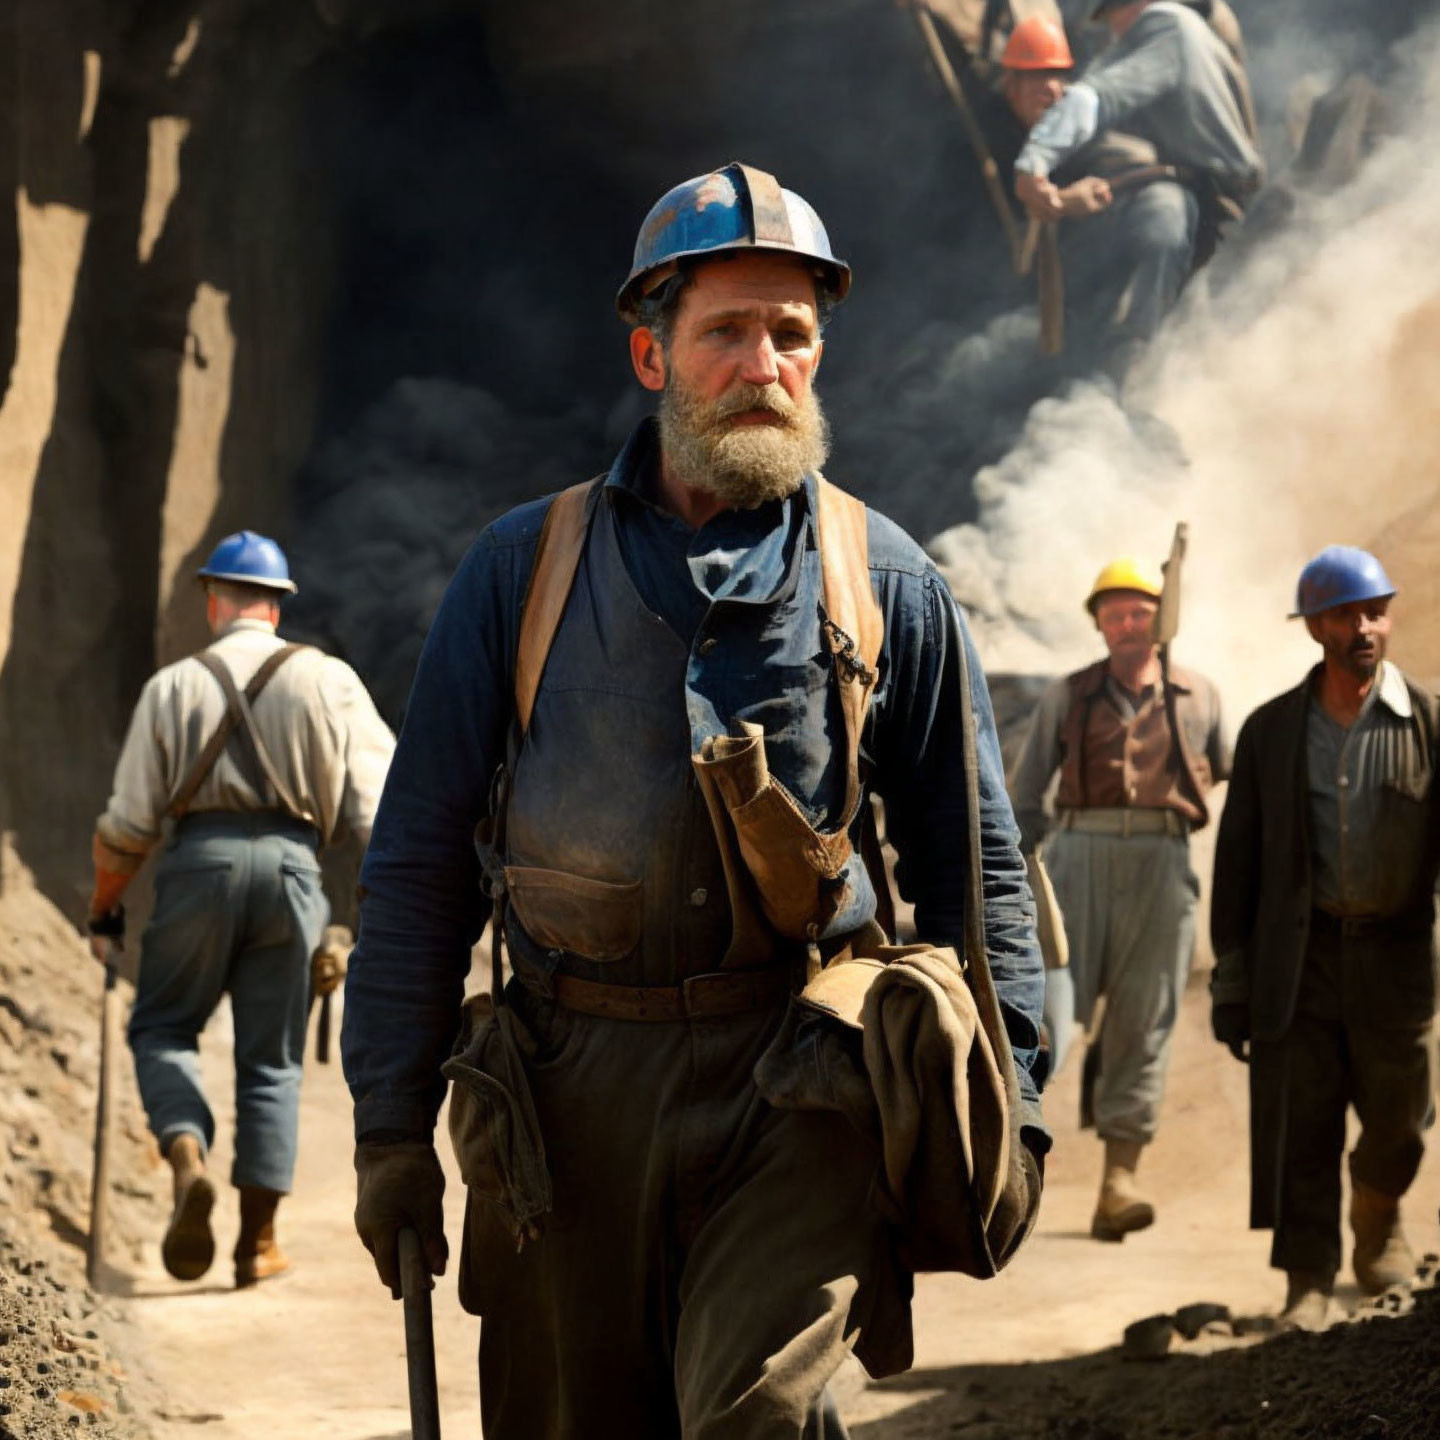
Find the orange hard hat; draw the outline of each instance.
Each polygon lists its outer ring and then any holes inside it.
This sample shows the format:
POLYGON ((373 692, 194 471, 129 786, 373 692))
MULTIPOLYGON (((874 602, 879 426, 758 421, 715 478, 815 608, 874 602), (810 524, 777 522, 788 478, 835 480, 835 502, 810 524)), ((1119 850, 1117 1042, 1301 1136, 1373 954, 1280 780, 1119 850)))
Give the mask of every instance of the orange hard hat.
POLYGON ((1068 70, 1074 67, 1074 61, 1063 27, 1055 21, 1043 15, 1033 15, 1019 22, 1011 33, 1001 58, 1002 68, 1025 71, 1068 70))

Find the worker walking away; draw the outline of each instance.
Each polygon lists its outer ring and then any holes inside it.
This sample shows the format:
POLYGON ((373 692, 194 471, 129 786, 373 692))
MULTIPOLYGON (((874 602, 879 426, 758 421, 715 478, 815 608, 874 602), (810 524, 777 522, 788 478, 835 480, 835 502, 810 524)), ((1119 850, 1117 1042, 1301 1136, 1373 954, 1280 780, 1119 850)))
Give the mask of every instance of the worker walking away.
MULTIPOLYGON (((1073 984, 1074 1020, 1088 1028, 1103 998, 1103 1016, 1086 1058, 1082 1103, 1084 1124, 1093 1121, 1105 1148, 1102 1182, 1091 1229, 1095 1238, 1114 1242, 1153 1223, 1155 1211, 1135 1175, 1142 1153, 1156 1133, 1173 1028, 1192 958, 1198 882, 1190 866, 1188 835, 1208 821, 1207 791, 1228 774, 1229 755, 1217 689, 1201 675, 1172 665, 1165 677, 1153 632, 1164 582, 1159 573, 1132 558, 1120 558, 1100 571, 1086 603, 1108 650, 1108 658, 1056 681, 1042 696, 1009 782, 1025 850, 1042 847, 1069 941, 1069 973, 1051 971, 1052 1004, 1067 1002, 1066 983, 1073 984), (1046 795, 1058 770, 1054 827, 1047 840, 1046 795)), ((1063 1035, 1072 1017, 1057 1012, 1051 1029, 1063 1035)))
POLYGON ((311 958, 323 939, 329 913, 316 853, 342 823, 366 842, 395 741, 352 668, 312 647, 286 644, 276 633, 282 597, 296 590, 279 545, 251 531, 222 539, 200 572, 212 645, 157 672, 140 695, 117 766, 112 797, 96 826, 90 924, 96 956, 124 932, 123 892, 149 852, 168 834, 156 866, 154 912, 143 934, 129 1040, 149 1125, 173 1173, 175 1205, 161 1246, 164 1265, 177 1279, 194 1280, 208 1271, 215 1250, 209 1219, 217 1192, 205 1164, 216 1126, 199 1074, 198 1037, 224 994, 233 1008, 236 1093, 233 1181, 239 1192, 240 1234, 234 1256, 236 1285, 244 1287, 290 1268, 274 1234, 277 1203, 291 1188, 297 1150, 299 1094, 311 983, 311 958))
POLYGON ((1122 132, 1145 147, 1131 185, 1122 173, 1109 177, 1115 199, 1100 223, 1078 227, 1066 237, 1067 293, 1083 298, 1082 323, 1093 336, 1101 367, 1119 381, 1157 330, 1192 272, 1212 254, 1223 224, 1236 216, 1263 177, 1247 81, 1238 61, 1196 10, 1178 0, 1100 0, 1093 13, 1107 22, 1116 41, 1037 123, 1016 161, 1016 193, 1033 219, 1058 220, 1065 212, 1054 172, 1105 132, 1122 132))
MULTIPOLYGON (((704 1440, 829 1434, 822 1392, 851 1349, 877 1374, 910 1364, 909 1275, 876 1191, 879 1146, 852 1118, 853 1079, 820 1010, 798 1002, 871 928, 882 891, 861 857, 871 793, 883 796, 901 893, 914 901, 918 934, 988 961, 1017 1087, 1003 1123, 1013 1177, 1032 1217, 1047 1144, 1036 1091, 1042 982, 1032 911, 984 680, 963 619, 931 562, 901 530, 821 478, 828 430, 813 387, 826 317, 851 284, 814 209, 764 171, 733 163, 669 190, 645 218, 618 302, 637 380, 659 400, 602 477, 510 512, 482 534, 455 576, 427 638, 364 870, 360 936, 351 966, 341 1051, 356 1104, 357 1230, 394 1292, 397 1231, 414 1226, 436 1271, 447 1258, 433 1125, 451 1075, 450 1130, 468 1189, 459 1294, 482 1319, 479 1364, 483 1432, 496 1440, 574 1440, 597 1433, 704 1440), (495 903, 514 978, 468 1006, 460 1050, 449 1060, 471 952, 495 903), (830 1092, 817 1102, 759 1080, 824 1044, 830 1092), (965 925, 984 923, 984 955, 965 942, 965 925)), ((948 1187, 933 1220, 971 1212, 967 1191, 948 1187)))
POLYGON ((1217 965, 1212 978, 1214 1036, 1251 1068, 1251 1227, 1274 1230, 1270 1262, 1289 1277, 1283 1320, 1306 1330, 1325 1326, 1341 1257, 1342 1164, 1348 1107, 1356 1109, 1361 1133, 1349 1159, 1354 1277, 1369 1295, 1412 1278, 1415 1263, 1401 1226, 1400 1201, 1418 1172, 1435 1092, 1432 1020, 1435 1013, 1434 893, 1440 864, 1440 814, 1434 781, 1440 702, 1386 658, 1395 588, 1373 554, 1331 545, 1300 573, 1295 611, 1324 654, 1298 687, 1260 706, 1242 726, 1216 852, 1211 923, 1217 965))

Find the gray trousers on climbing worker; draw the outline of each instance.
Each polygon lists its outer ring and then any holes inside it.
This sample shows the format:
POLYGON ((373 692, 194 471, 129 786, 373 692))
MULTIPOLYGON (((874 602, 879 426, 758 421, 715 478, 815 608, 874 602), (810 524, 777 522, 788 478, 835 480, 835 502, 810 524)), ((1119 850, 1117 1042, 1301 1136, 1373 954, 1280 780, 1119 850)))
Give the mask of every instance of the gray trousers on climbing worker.
POLYGON ((285 1193, 291 1189, 298 1145, 298 1109, 310 991, 310 957, 322 939, 329 914, 316 857, 317 831, 280 812, 199 812, 181 820, 157 864, 155 909, 144 932, 129 1036, 141 1095, 151 1127, 163 1150, 180 1134, 193 1134, 208 1152, 215 1136, 215 1120, 200 1079, 198 1037, 226 994, 233 1013, 236 1109, 233 1184, 285 1193))
POLYGON ((1064 226, 1062 236, 1068 316, 1076 342, 1093 350, 1102 367, 1112 357, 1129 357, 1154 338, 1192 273, 1199 218, 1199 202, 1194 192, 1178 182, 1163 179, 1120 193, 1110 208, 1098 215, 1064 226))
POLYGON ((1089 1027, 1101 997, 1105 1008, 1098 1040, 1098 1069, 1091 1098, 1095 1126, 1102 1139, 1148 1144, 1156 1133, 1174 1024, 1193 956, 1198 880, 1191 868, 1185 822, 1172 811, 1134 812, 1136 825, 1154 815, 1169 830, 1158 833, 1104 834, 1067 828, 1063 822, 1045 843, 1044 858, 1065 920, 1077 1023, 1089 1027))
POLYGON ((819 1392, 870 1319, 871 1278, 890 1274, 890 1237, 871 1196, 878 1160, 876 1146, 836 1112, 777 1110, 761 1100, 751 1072, 781 1023, 785 1001, 740 1015, 640 1023, 591 1015, 546 1003, 517 981, 506 992, 537 1048, 525 1065, 553 1184, 553 1208, 542 1240, 518 1249, 498 1208, 471 1192, 460 1271, 462 1302, 481 1314, 480 1389, 484 1433, 538 1440, 595 1433, 719 1440, 802 1434, 828 1440, 843 1433, 819 1392))

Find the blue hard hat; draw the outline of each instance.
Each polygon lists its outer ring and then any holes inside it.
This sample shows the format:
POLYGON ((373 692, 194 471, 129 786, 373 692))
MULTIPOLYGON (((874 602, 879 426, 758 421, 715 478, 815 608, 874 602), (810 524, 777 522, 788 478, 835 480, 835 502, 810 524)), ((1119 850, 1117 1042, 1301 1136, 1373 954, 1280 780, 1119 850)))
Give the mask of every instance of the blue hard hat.
POLYGON ((1345 604, 1393 596, 1397 591, 1378 559, 1366 551, 1353 547, 1332 544, 1320 552, 1302 570, 1297 587, 1296 608, 1289 618, 1305 618, 1345 604))
POLYGON ((838 303, 849 292, 851 268, 833 254, 827 232, 816 211, 799 195, 781 187, 774 175, 736 162, 673 187, 651 209, 638 233, 631 272, 615 299, 618 312, 627 322, 637 322, 641 299, 674 273, 682 260, 748 249, 789 253, 812 263, 827 300, 838 303))
POLYGON ((253 531, 243 530, 222 539, 197 574, 197 578, 220 580, 295 594, 297 587, 291 579, 285 554, 276 542, 253 531))

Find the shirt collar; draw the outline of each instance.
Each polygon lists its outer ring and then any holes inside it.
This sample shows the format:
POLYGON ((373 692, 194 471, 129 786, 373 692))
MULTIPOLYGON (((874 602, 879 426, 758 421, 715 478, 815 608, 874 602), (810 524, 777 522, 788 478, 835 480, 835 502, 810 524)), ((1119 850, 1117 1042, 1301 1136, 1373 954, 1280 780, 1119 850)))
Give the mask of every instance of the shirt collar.
POLYGON ((795 592, 804 549, 818 546, 815 530, 819 486, 814 474, 807 474, 801 488, 784 500, 749 510, 723 510, 694 532, 656 502, 660 441, 656 417, 644 418, 630 435, 605 478, 604 491, 614 501, 624 494, 688 536, 688 561, 695 587, 712 602, 722 600, 755 603, 776 603, 795 592))
POLYGON ((224 638, 233 633, 241 631, 261 632, 274 635, 277 629, 267 621, 251 618, 240 618, 233 621, 222 630, 217 638, 224 638))
MULTIPOLYGON (((1407 720, 1413 718, 1413 702, 1402 671, 1386 659, 1380 663, 1376 682, 1367 694, 1360 711, 1360 718, 1368 715, 1377 703, 1383 704, 1397 718, 1407 720)), ((1323 677, 1325 664, 1323 660, 1313 667, 1302 689, 1314 709, 1324 715, 1324 708, 1319 702, 1318 693, 1323 677)))
POLYGON ((1408 687, 1399 668, 1388 661, 1381 661, 1379 680, 1375 688, 1379 702, 1384 704, 1397 718, 1409 720, 1413 715, 1413 705, 1408 687))

